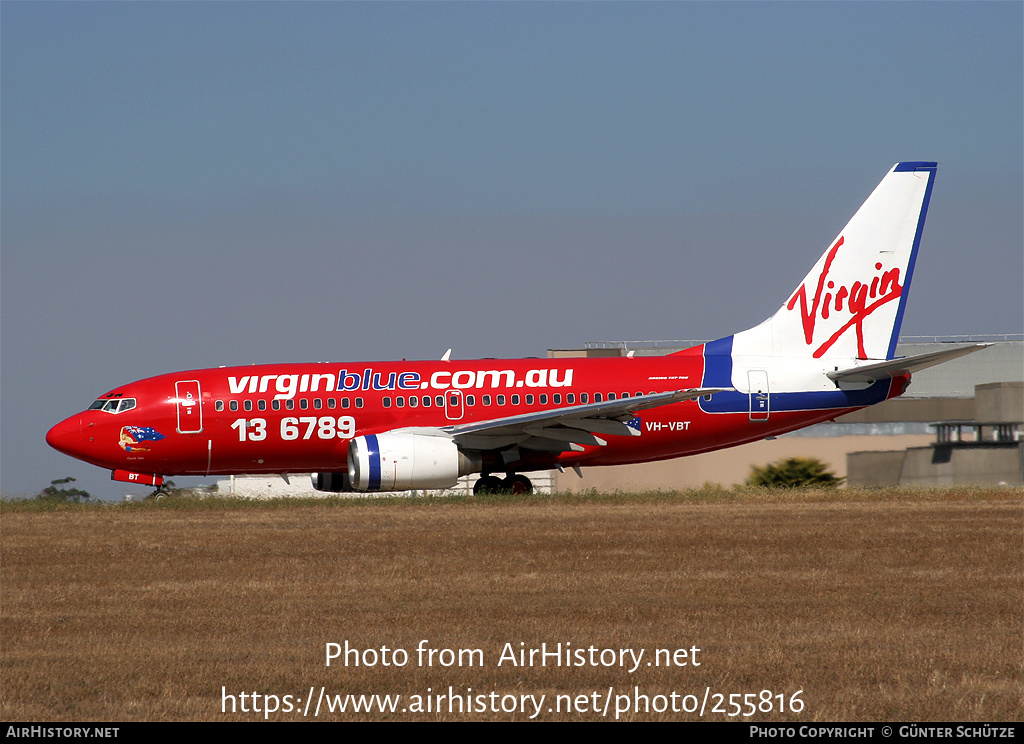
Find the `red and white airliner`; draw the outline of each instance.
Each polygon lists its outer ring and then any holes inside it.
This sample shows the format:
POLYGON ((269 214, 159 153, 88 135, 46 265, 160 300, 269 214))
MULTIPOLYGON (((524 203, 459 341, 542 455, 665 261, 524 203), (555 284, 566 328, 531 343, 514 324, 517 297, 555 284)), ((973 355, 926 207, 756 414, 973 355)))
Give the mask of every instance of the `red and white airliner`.
POLYGON ((663 357, 451 361, 446 354, 440 361, 286 364, 198 370, 158 376, 118 387, 48 431, 47 442, 61 452, 112 471, 113 480, 160 486, 165 476, 312 473, 315 488, 328 491, 386 491, 447 488, 464 474, 481 473, 475 491, 530 491, 529 471, 657 461, 721 449, 792 431, 903 394, 914 372, 982 348, 978 345, 902 359, 894 356, 937 167, 935 162, 900 162, 893 167, 799 285, 770 318, 748 330, 663 357))

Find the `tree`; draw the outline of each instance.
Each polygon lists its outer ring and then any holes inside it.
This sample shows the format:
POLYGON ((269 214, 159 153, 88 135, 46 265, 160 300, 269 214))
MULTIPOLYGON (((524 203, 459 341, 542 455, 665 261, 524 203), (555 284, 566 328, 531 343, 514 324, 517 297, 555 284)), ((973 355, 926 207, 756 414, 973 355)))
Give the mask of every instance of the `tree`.
POLYGON ((72 477, 61 478, 63 479, 52 480, 50 486, 43 489, 35 498, 42 500, 73 502, 78 503, 83 499, 87 499, 91 498, 91 494, 84 490, 75 487, 67 488, 61 488, 62 485, 73 483, 76 479, 72 477))
POLYGON ((763 467, 753 466, 750 475, 746 481, 747 485, 781 488, 796 487, 820 487, 831 488, 836 487, 844 480, 836 476, 820 460, 813 458, 792 457, 763 467))

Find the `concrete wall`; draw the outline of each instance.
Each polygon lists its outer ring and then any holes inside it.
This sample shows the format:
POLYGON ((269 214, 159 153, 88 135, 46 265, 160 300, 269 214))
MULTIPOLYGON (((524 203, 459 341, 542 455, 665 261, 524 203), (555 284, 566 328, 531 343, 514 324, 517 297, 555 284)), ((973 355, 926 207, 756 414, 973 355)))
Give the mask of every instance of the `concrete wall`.
POLYGON ((973 418, 978 422, 993 423, 999 422, 1010 423, 1019 423, 1024 422, 1024 382, 1003 382, 978 385, 975 390, 975 414, 973 418))
MULTIPOLYGON (((266 499, 288 497, 296 498, 342 496, 354 497, 373 496, 409 496, 415 494, 441 495, 451 493, 470 495, 478 476, 474 474, 460 478, 458 484, 451 489, 413 492, 349 492, 337 494, 315 490, 312 486, 310 474, 290 474, 288 484, 280 476, 235 476, 217 481, 219 495, 251 499, 266 499)), ((528 474, 536 493, 552 493, 556 471, 541 471, 528 474)))
POLYGON ((899 485, 906 450, 853 452, 847 454, 847 484, 852 486, 865 487, 894 487, 899 485))
POLYGON ((288 484, 280 476, 233 476, 217 481, 218 492, 219 496, 231 496, 250 499, 264 499, 271 498, 325 496, 330 494, 318 492, 313 489, 309 474, 290 474, 288 484))
POLYGON ((1024 481, 1024 446, 1018 443, 1003 445, 921 447, 907 449, 900 477, 900 486, 934 486, 984 484, 1021 485, 1024 481))

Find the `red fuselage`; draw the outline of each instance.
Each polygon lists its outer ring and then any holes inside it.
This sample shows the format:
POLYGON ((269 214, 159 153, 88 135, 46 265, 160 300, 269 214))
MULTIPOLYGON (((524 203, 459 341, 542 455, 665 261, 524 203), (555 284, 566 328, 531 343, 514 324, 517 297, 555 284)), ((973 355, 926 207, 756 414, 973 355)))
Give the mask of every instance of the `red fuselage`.
MULTIPOLYGON (((157 475, 192 475, 345 471, 348 442, 359 435, 414 427, 439 428, 652 393, 697 388, 705 376, 704 346, 667 357, 436 361, 271 365, 197 370, 149 378, 114 389, 97 401, 93 408, 66 419, 51 429, 46 439, 55 449, 101 467, 157 475)), ((773 410, 757 413, 740 400, 741 410, 706 412, 698 399, 645 410, 637 415, 640 436, 608 436, 607 443, 559 453, 523 450, 515 463, 494 464, 484 459, 484 470, 530 471, 562 465, 597 466, 652 461, 700 453, 764 438, 834 417, 855 407, 804 410, 773 410)))

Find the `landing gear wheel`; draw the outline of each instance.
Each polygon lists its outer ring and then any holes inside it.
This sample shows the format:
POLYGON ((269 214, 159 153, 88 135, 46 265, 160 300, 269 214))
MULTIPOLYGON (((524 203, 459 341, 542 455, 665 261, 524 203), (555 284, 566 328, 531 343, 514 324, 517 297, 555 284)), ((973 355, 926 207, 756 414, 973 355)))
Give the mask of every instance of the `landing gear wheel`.
POLYGON ((529 494, 533 492, 532 482, 526 476, 519 474, 511 474, 502 481, 503 492, 514 495, 529 494))
POLYGON ((475 483, 473 489, 474 495, 479 495, 498 494, 503 492, 503 480, 495 476, 483 476, 475 483))

